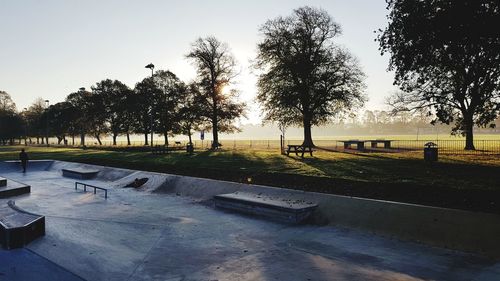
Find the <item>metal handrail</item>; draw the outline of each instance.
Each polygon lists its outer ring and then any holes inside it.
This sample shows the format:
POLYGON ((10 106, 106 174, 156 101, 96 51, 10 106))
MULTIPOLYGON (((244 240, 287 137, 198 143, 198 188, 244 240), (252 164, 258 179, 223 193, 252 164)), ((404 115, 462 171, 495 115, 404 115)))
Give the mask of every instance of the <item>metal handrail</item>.
POLYGON ((107 199, 107 189, 105 188, 99 187, 92 185, 80 182, 75 182, 75 190, 77 190, 78 185, 83 185, 84 191, 85 193, 86 191, 87 186, 93 188, 94 188, 94 194, 96 194, 96 189, 104 190, 105 192, 105 199, 107 199))

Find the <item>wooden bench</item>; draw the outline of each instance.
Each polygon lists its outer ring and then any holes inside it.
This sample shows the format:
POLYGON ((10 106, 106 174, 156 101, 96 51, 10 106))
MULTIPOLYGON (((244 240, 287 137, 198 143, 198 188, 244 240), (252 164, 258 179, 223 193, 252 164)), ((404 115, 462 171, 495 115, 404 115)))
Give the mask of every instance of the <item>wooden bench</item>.
POLYGON ((286 151, 286 155, 289 156, 290 153, 294 153, 298 156, 300 152, 302 158, 304 157, 304 153, 310 153, 310 156, 313 156, 313 149, 311 146, 295 145, 288 145, 288 147, 286 151))
POLYGON ((350 140, 346 141, 339 141, 343 143, 344 147, 344 149, 352 149, 352 145, 355 144, 357 150, 364 150, 364 145, 365 141, 359 140, 350 140))
POLYGON ((273 220, 295 224, 300 223, 307 219, 317 207, 317 204, 291 198, 280 198, 272 196, 239 192, 234 192, 236 193, 224 194, 214 196, 215 206, 219 208, 229 209, 248 214, 269 218, 273 220))
POLYGON ((11 249, 23 247, 37 238, 45 235, 45 217, 37 214, 30 213, 21 209, 16 206, 14 201, 10 200, 6 206, 0 207, 0 241, 4 249, 11 249))
POLYGON ((73 168, 69 169, 62 169, 62 175, 66 177, 69 177, 83 179, 90 179, 96 176, 99 172, 99 170, 88 169, 78 168, 73 168))
POLYGON ((385 146, 383 147, 387 149, 391 148, 391 140, 371 140, 369 141, 371 144, 371 148, 376 148, 379 143, 381 143, 385 146))
POLYGON ((105 188, 99 187, 85 183, 77 182, 75 182, 75 189, 76 191, 79 185, 83 186, 83 189, 85 193, 88 186, 89 187, 94 189, 94 194, 96 194, 96 191, 97 189, 102 190, 105 192, 105 199, 107 199, 107 191, 109 191, 105 188))

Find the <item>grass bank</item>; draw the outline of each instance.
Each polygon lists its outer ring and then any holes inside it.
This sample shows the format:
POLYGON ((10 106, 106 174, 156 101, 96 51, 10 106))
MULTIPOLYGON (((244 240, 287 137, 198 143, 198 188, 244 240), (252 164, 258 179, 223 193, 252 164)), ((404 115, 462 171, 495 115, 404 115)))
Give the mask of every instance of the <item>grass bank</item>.
MULTIPOLYGON (((439 206, 500 213, 500 160, 498 155, 456 155, 441 157, 439 162, 430 164, 423 161, 421 153, 414 152, 396 153, 347 153, 320 151, 315 152, 314 157, 307 157, 303 159, 294 156, 288 157, 271 150, 243 150, 199 151, 191 155, 181 152, 176 152, 166 155, 152 155, 147 152, 135 151, 114 151, 90 149, 29 147, 28 152, 31 159, 53 159, 159 172, 194 176, 241 182, 245 182, 321 192, 390 200, 439 206)), ((21 147, 0 147, 0 160, 16 159, 21 147)))

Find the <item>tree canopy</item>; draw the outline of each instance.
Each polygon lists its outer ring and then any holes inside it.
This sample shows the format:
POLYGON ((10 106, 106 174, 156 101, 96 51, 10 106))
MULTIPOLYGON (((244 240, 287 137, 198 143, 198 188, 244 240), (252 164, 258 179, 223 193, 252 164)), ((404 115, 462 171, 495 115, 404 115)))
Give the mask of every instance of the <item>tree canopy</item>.
POLYGON ((12 100, 10 95, 4 91, 0 91, 0 142, 4 144, 8 141, 12 143, 13 138, 22 134, 22 131, 24 126, 23 121, 20 116, 16 114, 16 108, 15 104, 12 100))
POLYGON ((488 126, 500 113, 500 32, 498 26, 500 15, 500 2, 496 0, 478 1, 474 0, 452 1, 445 0, 425 1, 401 0, 387 0, 388 18, 389 22, 385 29, 379 31, 378 40, 382 54, 388 53, 390 57, 389 70, 395 71, 395 84, 401 87, 402 91, 392 96, 389 101, 396 111, 421 109, 426 108, 435 114, 438 120, 446 124, 455 123, 454 132, 466 135, 466 149, 474 149, 473 138, 473 126, 488 126))
POLYGON ((258 100, 261 104, 265 113, 265 120, 276 121, 281 124, 291 124, 302 125, 304 129, 304 146, 314 146, 311 134, 311 126, 323 124, 332 117, 341 112, 361 106, 365 100, 363 93, 364 85, 364 75, 360 68, 356 59, 345 49, 334 43, 333 39, 341 34, 340 25, 336 23, 326 11, 306 6, 294 10, 293 14, 287 17, 280 17, 268 21, 259 29, 263 39, 258 45, 258 53, 254 67, 261 71, 258 80, 258 100))

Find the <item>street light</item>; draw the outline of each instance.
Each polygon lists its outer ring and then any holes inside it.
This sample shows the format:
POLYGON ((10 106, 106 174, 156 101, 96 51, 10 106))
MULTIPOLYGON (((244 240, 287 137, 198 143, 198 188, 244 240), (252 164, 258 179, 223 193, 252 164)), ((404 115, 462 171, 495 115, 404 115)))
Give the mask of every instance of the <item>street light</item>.
POLYGON ((28 129, 28 125, 27 110, 28 110, 27 108, 23 108, 25 123, 25 146, 29 145, 27 143, 28 135, 27 133, 28 129))
MULTIPOLYGON (((153 98, 151 101, 151 120, 150 124, 151 128, 151 148, 153 148, 153 136, 154 132, 153 127, 153 98)), ((151 76, 153 83, 154 71, 154 65, 151 63, 145 66, 145 68, 147 68, 151 69, 151 76)))
POLYGON ((46 109, 45 107, 46 113, 46 144, 47 148, 49 146, 48 131, 48 114, 49 100, 45 100, 46 109))

